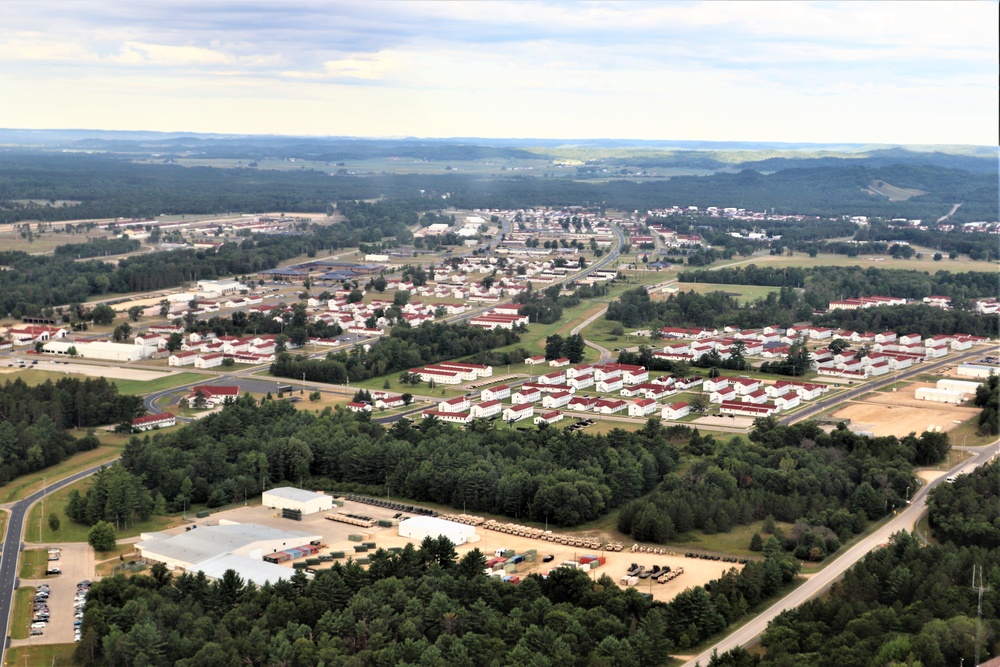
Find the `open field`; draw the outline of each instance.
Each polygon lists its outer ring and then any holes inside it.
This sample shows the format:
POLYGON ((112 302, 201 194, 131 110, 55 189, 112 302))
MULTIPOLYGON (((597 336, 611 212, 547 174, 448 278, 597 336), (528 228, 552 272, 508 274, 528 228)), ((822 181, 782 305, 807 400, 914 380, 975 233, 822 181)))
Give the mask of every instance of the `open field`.
MULTIPOLYGON (((54 233, 46 229, 42 235, 35 234, 30 241, 20 236, 20 232, 11 231, 9 226, 4 225, 0 232, 0 245, 4 250, 21 251, 32 254, 52 253, 56 247, 61 245, 86 243, 89 239, 109 237, 106 231, 94 229, 85 235, 79 234, 54 233)), ((65 222, 52 223, 53 227, 64 228, 65 222)))
POLYGON ((890 201, 905 201, 915 196, 926 194, 926 192, 921 190, 901 187, 890 184, 880 180, 869 185, 868 192, 886 197, 890 201))
POLYGON ((13 646, 6 651, 6 665, 13 667, 21 665, 43 665, 53 667, 65 667, 77 664, 74 659, 75 643, 65 644, 34 645, 26 646, 13 646))
POLYGON ((706 294, 720 291, 736 298, 741 302, 755 300, 759 298, 764 298, 768 293, 779 291, 779 288, 763 286, 722 284, 706 283, 678 283, 677 285, 680 291, 693 291, 699 294, 706 294))
MULTIPOLYGON (((896 260, 888 256, 878 256, 864 255, 852 258, 845 255, 821 253, 813 259, 804 253, 797 253, 790 257, 785 255, 779 256, 766 255, 755 257, 749 262, 739 262, 747 264, 753 263, 759 266, 784 267, 798 267, 809 268, 817 266, 858 266, 864 268, 872 267, 876 268, 925 271, 932 274, 944 270, 955 272, 977 271, 996 272, 998 267, 997 263, 982 261, 974 261, 962 257, 952 260, 946 257, 936 263, 930 255, 920 259, 913 258, 896 260)), ((720 262, 709 269, 738 263, 736 262, 720 262)))

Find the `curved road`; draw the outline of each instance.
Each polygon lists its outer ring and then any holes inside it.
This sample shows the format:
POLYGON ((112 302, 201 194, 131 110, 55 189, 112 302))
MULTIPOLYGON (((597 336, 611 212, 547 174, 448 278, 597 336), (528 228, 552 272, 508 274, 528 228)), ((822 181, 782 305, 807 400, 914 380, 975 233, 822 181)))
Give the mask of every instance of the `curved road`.
POLYGON ((5 638, 0 648, 0 665, 4 664, 4 654, 9 640, 8 633, 14 593, 18 572, 18 557, 23 546, 21 539, 24 528, 24 521, 30 507, 44 496, 97 472, 101 469, 116 463, 118 459, 91 468, 57 481, 23 499, 5 507, 10 513, 3 544, 2 555, 0 559, 0 620, 1 636, 5 638))
MULTIPOLYGON (((743 626, 708 649, 685 663, 682 667, 708 666, 713 652, 717 650, 721 654, 739 646, 750 644, 764 631, 771 620, 784 611, 795 608, 810 599, 824 592, 853 565, 871 551, 886 543, 891 535, 898 531, 910 531, 926 508, 926 500, 930 490, 946 480, 943 476, 923 487, 913 498, 910 505, 886 522, 834 560, 821 571, 813 575, 804 583, 743 626)), ((1000 453, 1000 439, 990 445, 980 447, 977 455, 957 465, 947 472, 951 475, 967 473, 988 462, 1000 453)))

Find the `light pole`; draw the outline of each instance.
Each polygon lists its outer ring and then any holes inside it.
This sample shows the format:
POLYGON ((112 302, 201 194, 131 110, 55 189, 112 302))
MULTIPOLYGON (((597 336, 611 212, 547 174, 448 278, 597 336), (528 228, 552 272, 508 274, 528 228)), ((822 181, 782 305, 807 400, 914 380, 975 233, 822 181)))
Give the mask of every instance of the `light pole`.
POLYGON ((43 477, 43 485, 41 501, 41 513, 39 519, 39 542, 42 542, 42 523, 44 516, 44 501, 47 484, 47 477, 43 477))

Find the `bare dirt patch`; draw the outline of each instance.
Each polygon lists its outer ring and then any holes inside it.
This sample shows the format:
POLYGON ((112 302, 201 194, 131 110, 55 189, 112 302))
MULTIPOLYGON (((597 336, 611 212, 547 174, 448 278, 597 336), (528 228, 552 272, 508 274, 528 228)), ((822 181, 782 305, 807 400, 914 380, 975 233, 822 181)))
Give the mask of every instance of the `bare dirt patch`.
MULTIPOLYGON (((44 371, 56 373, 85 375, 93 377, 103 377, 113 379, 144 381, 154 380, 179 373, 174 371, 150 371, 128 368, 71 363, 67 364, 62 363, 56 364, 50 359, 42 359, 37 366, 33 366, 31 370, 44 371)), ((15 373, 23 369, 13 368, 0 368, 0 372, 15 373)))
POLYGON ((707 416, 706 416, 694 420, 689 423, 699 426, 708 426, 706 427, 716 426, 738 428, 749 428, 753 426, 754 419, 750 417, 707 416))
MULTIPOLYGON (((948 431, 955 427, 954 421, 967 419, 978 411, 972 408, 962 408, 939 403, 919 402, 918 406, 891 404, 891 400, 884 402, 852 402, 834 414, 834 417, 850 419, 852 430, 870 431, 876 436, 886 436, 890 435, 901 437, 913 432, 920 433, 931 429, 948 431)), ((887 394, 891 399, 894 394, 887 394)))

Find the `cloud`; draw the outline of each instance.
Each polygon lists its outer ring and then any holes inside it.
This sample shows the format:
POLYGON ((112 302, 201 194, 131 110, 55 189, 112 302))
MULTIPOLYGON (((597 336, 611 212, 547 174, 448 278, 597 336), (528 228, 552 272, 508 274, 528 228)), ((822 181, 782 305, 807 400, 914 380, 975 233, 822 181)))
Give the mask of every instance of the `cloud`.
MULTIPOLYGON (((996 142, 998 3, 910 2, 367 2, 151 0, 133 4, 107 1, 44 3, 9 0, 0 4, 0 67, 5 72, 0 91, 10 97, 53 84, 77 105, 59 105, 63 126, 81 126, 72 113, 89 98, 115 99, 123 109, 141 95, 198 95, 201 115, 195 121, 230 128, 232 95, 266 109, 261 99, 277 95, 298 111, 286 134, 329 123, 331 105, 337 106, 336 125, 384 135, 448 134, 542 136, 556 131, 584 136, 620 136, 626 132, 649 137, 714 138, 728 132, 855 132, 864 125, 855 118, 864 108, 907 110, 879 132, 908 132, 913 143, 922 135, 980 136, 979 144, 996 142)), ((240 121, 278 133, 287 112, 277 118, 249 117, 240 121)), ((104 123, 124 122, 121 114, 105 105, 104 123)))

